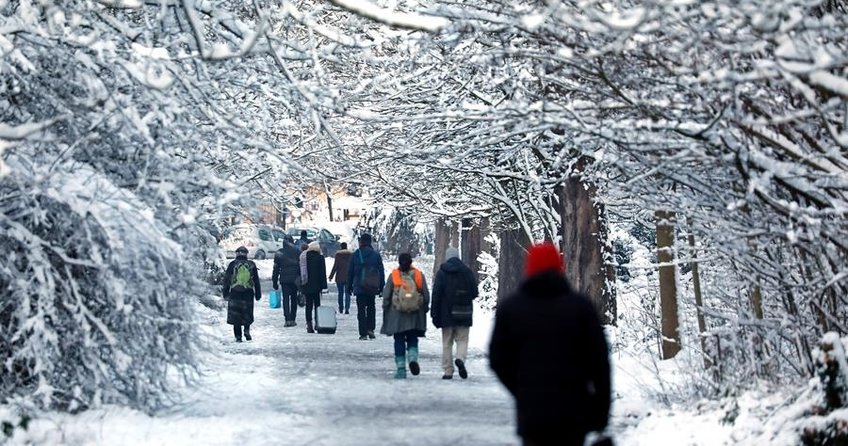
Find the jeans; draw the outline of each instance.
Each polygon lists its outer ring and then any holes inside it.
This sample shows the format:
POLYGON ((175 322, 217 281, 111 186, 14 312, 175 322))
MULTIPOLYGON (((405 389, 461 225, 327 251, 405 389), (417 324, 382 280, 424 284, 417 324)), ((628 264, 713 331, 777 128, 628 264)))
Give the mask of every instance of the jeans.
POLYGON ((316 293, 306 293, 305 295, 306 307, 305 305, 306 315, 306 320, 307 324, 311 324, 313 319, 313 312, 318 310, 317 309, 320 305, 320 301, 321 293, 320 292, 316 293))
POLYGON ((297 286, 293 283, 281 283, 281 296, 284 313, 285 321, 295 321, 298 307, 297 296, 297 286))
POLYGON ((336 281, 336 285, 338 290, 338 300, 339 308, 340 312, 347 311, 349 310, 351 298, 351 291, 349 286, 345 283, 336 281))
POLYGON ((394 339, 394 349, 396 357, 405 357, 407 349, 409 348, 418 346, 418 338, 416 330, 409 330, 404 332, 396 333, 393 335, 394 339))
POLYGON ((375 295, 356 295, 357 303, 357 315, 359 332, 360 336, 366 336, 370 330, 372 333, 375 329, 376 324, 375 295))

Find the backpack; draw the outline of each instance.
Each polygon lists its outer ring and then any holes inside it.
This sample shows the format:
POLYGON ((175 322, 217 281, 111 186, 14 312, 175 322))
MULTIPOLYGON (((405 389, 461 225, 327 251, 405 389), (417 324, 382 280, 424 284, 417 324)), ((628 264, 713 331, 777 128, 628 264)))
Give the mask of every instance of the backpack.
POLYGON ((376 295, 380 293, 380 275, 378 269, 373 265, 366 265, 361 251, 358 251, 360 261, 362 265, 362 269, 360 285, 360 292, 364 295, 376 295))
POLYGON ((393 289, 392 302, 392 306, 396 311, 408 313, 417 311, 421 308, 423 301, 423 297, 420 291, 423 287, 423 277, 420 271, 413 269, 408 274, 402 274, 399 269, 395 269, 392 273, 393 289))
POLYGON ((235 266, 234 271, 231 289, 236 291, 253 290, 253 284, 251 268, 249 262, 241 262, 235 266))

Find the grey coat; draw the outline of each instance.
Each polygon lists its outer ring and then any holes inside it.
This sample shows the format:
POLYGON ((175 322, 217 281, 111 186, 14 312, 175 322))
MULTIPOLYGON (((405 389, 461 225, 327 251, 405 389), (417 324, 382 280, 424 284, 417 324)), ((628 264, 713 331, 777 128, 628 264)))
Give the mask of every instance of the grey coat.
POLYGON ((383 324, 381 328, 380 333, 387 335, 392 335, 412 330, 417 331, 417 336, 423 337, 427 327, 427 314, 429 310, 430 296, 426 279, 422 272, 423 284, 423 289, 418 291, 422 294, 423 300, 422 307, 416 312, 410 313, 400 312, 394 309, 391 304, 394 287, 390 274, 387 279, 382 293, 383 307, 383 324))

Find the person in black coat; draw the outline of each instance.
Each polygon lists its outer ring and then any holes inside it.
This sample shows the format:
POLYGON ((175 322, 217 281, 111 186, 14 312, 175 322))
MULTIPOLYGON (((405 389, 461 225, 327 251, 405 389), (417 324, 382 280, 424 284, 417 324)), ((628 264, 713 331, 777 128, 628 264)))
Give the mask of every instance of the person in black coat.
POLYGON ((478 295, 477 281, 471 269, 460 260, 457 248, 449 247, 446 252, 446 260, 435 274, 432 296, 431 315, 434 326, 442 329, 442 365, 444 373, 442 379, 452 379, 455 364, 461 378, 466 379, 468 375, 465 362, 467 358, 468 342, 473 313, 473 301, 478 295), (453 361, 453 347, 456 343, 456 359, 453 361))
POLYGON ((296 320, 298 304, 298 289, 296 281, 300 274, 299 259, 300 251, 297 245, 295 246, 294 240, 290 235, 286 235, 284 239, 283 247, 274 254, 274 264, 272 276, 273 289, 277 290, 281 290, 283 307, 285 320, 284 326, 289 327, 296 326, 296 320))
POLYGON ((313 323, 312 325, 313 314, 321 304, 320 299, 322 291, 328 287, 326 268, 324 257, 321 253, 319 243, 315 241, 310 243, 306 252, 306 277, 302 277, 303 285, 303 292, 305 296, 306 305, 305 309, 306 313, 307 333, 314 333, 313 323))
POLYGON ((516 292, 498 304, 489 355, 491 368, 516 400, 518 433, 526 445, 583 445, 587 432, 603 430, 607 423, 610 405, 610 367, 606 342, 596 309, 588 299, 574 292, 565 278, 562 257, 554 246, 549 243, 532 247, 526 260, 525 279, 516 292))
POLYGON ((236 249, 236 258, 227 266, 223 284, 223 298, 228 301, 227 323, 233 325, 233 330, 236 342, 242 342, 242 326, 244 330, 244 338, 248 341, 252 340, 249 329, 254 320, 253 311, 254 304, 253 300, 259 301, 261 297, 261 291, 257 268, 254 262, 247 259, 248 250, 242 246, 236 249))

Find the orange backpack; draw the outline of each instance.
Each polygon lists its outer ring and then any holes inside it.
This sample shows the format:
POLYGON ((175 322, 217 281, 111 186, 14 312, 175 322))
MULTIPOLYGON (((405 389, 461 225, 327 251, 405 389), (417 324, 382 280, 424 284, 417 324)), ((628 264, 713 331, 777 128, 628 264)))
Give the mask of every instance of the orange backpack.
POLYGON ((392 307, 397 311, 408 313, 418 311, 421 307, 423 303, 423 298, 422 294, 423 286, 423 274, 415 268, 411 268, 409 272, 403 273, 398 269, 393 270, 391 277, 393 284, 392 307))

